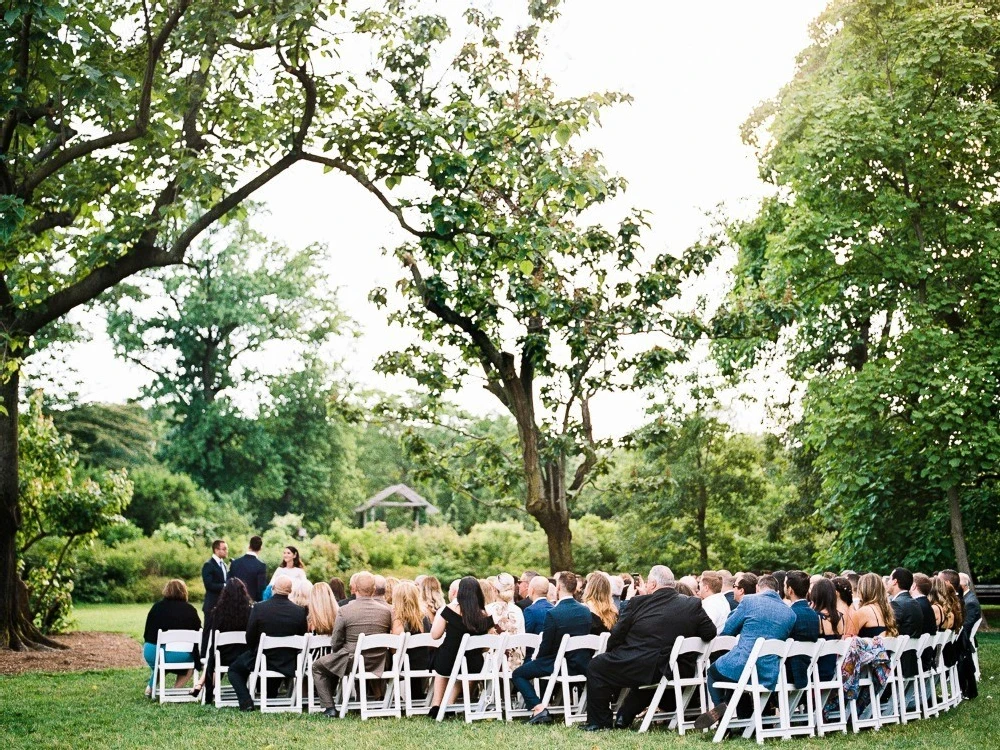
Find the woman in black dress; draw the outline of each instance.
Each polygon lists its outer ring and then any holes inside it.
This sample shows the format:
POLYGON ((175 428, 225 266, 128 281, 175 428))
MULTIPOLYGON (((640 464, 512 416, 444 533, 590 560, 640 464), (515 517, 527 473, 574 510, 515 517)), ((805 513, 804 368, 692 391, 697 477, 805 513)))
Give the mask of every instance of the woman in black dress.
MULTIPOLYGON (((201 622, 196 609, 188 601, 188 592, 185 582, 179 579, 174 579, 167 582, 163 591, 163 598, 152 606, 147 616, 144 631, 144 641, 143 656, 152 671, 146 689, 146 696, 151 694, 153 682, 153 669, 155 661, 159 631, 180 630, 201 630, 201 622)), ((189 662, 198 658, 197 649, 190 653, 174 651, 164 651, 162 658, 167 663, 174 662, 178 663, 189 662)), ((190 670, 179 672, 172 672, 179 676, 174 688, 183 688, 190 677, 190 670)))
MULTIPOLYGON (((437 675, 434 682, 434 692, 430 717, 435 718, 444 697, 444 693, 464 635, 483 635, 495 629, 493 618, 485 611, 485 601, 478 579, 467 575, 459 583, 457 599, 442 609, 436 616, 431 629, 431 634, 435 639, 444 636, 444 641, 434 655, 434 670, 437 675)), ((465 658, 470 672, 482 671, 484 658, 481 651, 467 653, 465 658)), ((456 696, 449 696, 450 703, 456 696)))
MULTIPOLYGON (((206 617, 206 629, 224 632, 245 632, 253 602, 243 581, 235 577, 229 577, 216 604, 206 617)), ((198 696, 204 688, 210 695, 213 691, 213 678, 215 667, 215 651, 214 646, 209 653, 202 679, 191 691, 192 696, 198 696)), ((220 647, 220 655, 223 666, 227 666, 247 648, 242 644, 233 644, 220 647)))

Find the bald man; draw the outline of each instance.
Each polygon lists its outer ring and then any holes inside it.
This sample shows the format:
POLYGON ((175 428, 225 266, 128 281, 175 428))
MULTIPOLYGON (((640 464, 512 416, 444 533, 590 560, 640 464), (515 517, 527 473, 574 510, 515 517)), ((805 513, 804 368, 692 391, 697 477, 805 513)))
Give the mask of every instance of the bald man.
MULTIPOLYGON (((356 599, 339 610, 331 639, 332 652, 314 662, 312 669, 317 695, 326 717, 335 719, 338 714, 333 704, 337 681, 348 673, 353 663, 358 638, 360 634, 372 635, 389 633, 392 625, 392 610, 383 602, 376 601, 373 597, 375 593, 375 578, 370 572, 360 572, 355 579, 356 599)), ((365 651, 365 670, 380 675, 384 667, 386 652, 382 649, 365 651)))
MULTIPOLYGON (((261 635, 276 637, 304 635, 307 629, 306 610, 290 601, 288 597, 292 589, 292 579, 281 575, 272 586, 272 596, 269 600, 256 604, 251 610, 246 633, 247 650, 235 659, 229 669, 229 679, 238 700, 241 711, 254 711, 254 701, 247 684, 255 663, 261 635)), ((274 649, 267 652, 267 668, 291 677, 295 672, 297 653, 294 649, 274 649)), ((268 680, 268 697, 275 697, 281 680, 268 680)))
POLYGON ((546 615, 553 605, 548 599, 549 588, 550 584, 547 578, 542 576, 536 576, 529 582, 528 595, 532 602, 524 611, 525 629, 527 633, 541 634, 546 615))

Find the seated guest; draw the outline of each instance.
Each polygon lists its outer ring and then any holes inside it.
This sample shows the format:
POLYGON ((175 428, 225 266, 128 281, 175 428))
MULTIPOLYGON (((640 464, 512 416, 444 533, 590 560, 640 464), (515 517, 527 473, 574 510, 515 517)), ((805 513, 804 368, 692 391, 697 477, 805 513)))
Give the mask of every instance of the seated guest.
POLYGON ((955 595, 958 608, 954 615, 954 629, 960 633, 959 641, 955 644, 951 644, 956 654, 960 690, 964 699, 971 700, 978 696, 978 684, 975 673, 975 665, 973 658, 976 646, 971 637, 971 629, 982 616, 980 604, 972 589, 971 577, 964 573, 960 574, 953 570, 948 569, 940 571, 940 576, 944 578, 955 595))
POLYGON ((384 604, 388 604, 386 597, 387 595, 387 579, 381 575, 375 574, 374 577, 375 584, 374 594, 372 598, 375 601, 384 604))
POLYGON ((784 600, 785 584, 785 578, 788 572, 783 570, 773 571, 772 576, 776 579, 778 586, 778 592, 780 597, 784 600))
MULTIPOLYGON (((228 632, 246 632, 253 601, 243 581, 233 575, 226 583, 216 604, 206 618, 205 628, 211 631, 228 632)), ((206 666, 201 679, 191 691, 191 695, 197 697, 206 686, 209 696, 213 693, 213 678, 215 670, 215 647, 209 650, 206 666)), ((232 644, 219 647, 222 666, 229 666, 247 647, 243 644, 232 644)))
POLYGON ((457 599, 460 581, 460 579, 455 579, 457 580, 452 581, 449 587, 448 593, 449 603, 455 602, 457 599))
POLYGON ((229 577, 239 578, 244 583, 249 594, 253 601, 261 601, 263 592, 267 585, 266 566, 258 557, 262 548, 262 537, 254 535, 250 540, 246 554, 232 561, 229 572, 229 577))
MULTIPOLYGON (((506 573, 502 573, 491 581, 491 587, 495 590, 496 600, 486 605, 486 610, 493 618, 500 633, 516 635, 525 633, 524 612, 513 603, 513 597, 515 589, 515 582, 512 576, 506 573)), ((520 648, 514 649, 507 649, 506 657, 508 666, 511 671, 522 665, 525 656, 524 650, 520 648)))
POLYGON ((529 588, 530 582, 539 574, 535 571, 526 569, 518 581, 518 590, 517 605, 522 611, 528 607, 532 602, 529 593, 529 588))
MULTIPOLYGON (((513 672, 512 682, 516 690, 524 696, 526 706, 533 711, 529 724, 549 724, 553 719, 546 707, 540 705, 540 700, 534 689, 533 680, 551 675, 555 668, 555 659, 564 635, 576 636, 589 634, 591 630, 591 610, 575 600, 577 577, 569 572, 558 575, 558 603, 546 612, 540 646, 534 656, 513 672)), ((592 653, 584 649, 569 653, 566 657, 570 673, 576 675, 585 674, 592 653)))
MULTIPOLYGON (((241 711, 254 711, 254 702, 248 687, 248 679, 254 668, 261 637, 265 635, 273 637, 304 635, 308 626, 305 609, 291 602, 288 598, 292 591, 293 581, 291 577, 281 575, 272 582, 272 598, 254 606, 249 617, 246 634, 247 648, 234 660, 229 669, 229 678, 238 700, 241 711)), ((267 655, 266 668, 291 677, 296 669, 297 652, 293 649, 273 649, 267 655)), ((277 694, 278 684, 276 680, 268 680, 269 697, 277 694)))
MULTIPOLYGON (((913 585, 913 575, 908 569, 897 566, 890 575, 888 592, 891 597, 890 603, 896 621, 898 634, 908 636, 913 639, 919 639, 923 629, 923 616, 920 606, 911 596, 909 592, 913 585)), ((907 651, 902 655, 900 666, 904 677, 911 677, 917 674, 917 656, 915 652, 907 651)))
POLYGON ((936 627, 941 630, 956 630, 956 621, 961 622, 961 606, 954 590, 943 576, 939 575, 932 579, 928 598, 935 621, 936 627))
POLYGON ((841 574, 846 578, 852 588, 852 599, 851 608, 857 610, 860 604, 859 588, 861 575, 853 571, 848 570, 841 574))
MULTIPOLYGON (((327 718, 336 718, 338 714, 334 706, 334 698, 337 682, 348 673, 352 666, 359 635, 388 634, 392 626, 392 610, 383 602, 374 600, 375 578, 370 572, 361 572, 356 575, 354 586, 356 599, 339 609, 331 639, 332 652, 313 661, 312 671, 318 700, 327 718)), ((371 650, 365 652, 365 670, 380 675, 384 667, 385 650, 371 650)))
POLYGON ((696 587, 692 587, 688 582, 682 579, 676 583, 676 590, 679 595, 691 597, 696 597, 696 587))
POLYGON ((845 620, 845 625, 854 610, 854 590, 846 577, 838 576, 831 579, 838 597, 837 606, 838 611, 845 620))
POLYGON ((615 576, 609 575, 609 580, 611 587, 612 601, 617 609, 620 611, 622 604, 622 599, 624 587, 624 582, 620 576, 615 576))
MULTIPOLYGON (((927 596, 931 589, 932 583, 930 577, 922 573, 913 573, 913 585, 910 590, 910 595, 920 608, 922 617, 921 634, 935 635, 937 631, 935 615, 927 596)), ((925 648, 921 655, 921 660, 925 669, 930 669, 933 664, 934 648, 925 648)))
POLYGON ((734 587, 735 583, 735 577, 728 569, 722 569, 717 571, 722 580, 722 591, 730 607, 730 611, 734 610, 738 603, 735 599, 734 587))
POLYGON ((292 593, 288 596, 290 601, 299 606, 307 609, 309 605, 311 593, 314 585, 306 579, 293 579, 292 593))
MULTIPOLYGON (((825 640, 838 640, 843 637, 845 622, 843 617, 837 607, 837 601, 838 597, 832 581, 824 578, 811 586, 808 593, 808 602, 819 618, 820 624, 820 639, 825 640)), ((819 679, 823 681, 827 681, 833 679, 836 670, 837 656, 832 654, 821 657, 818 662, 819 679)))
POLYGON ((549 580, 542 576, 536 576, 529 585, 529 596, 533 602, 524 610, 525 632, 539 634, 541 633, 546 613, 552 608, 552 604, 548 600, 549 580))
POLYGON ((890 637, 897 635, 895 618, 887 596, 882 578, 873 572, 860 576, 857 589, 858 605, 847 623, 846 636, 855 635, 862 638, 873 638, 884 634, 890 637))
MULTIPOLYGON (((486 612, 482 591, 478 580, 470 575, 459 580, 456 599, 437 613, 431 629, 431 635, 436 639, 444 636, 444 640, 434 656, 433 667, 436 674, 430 716, 435 719, 445 697, 448 680, 454 666, 463 638, 466 634, 483 635, 495 630, 493 618, 486 612)), ((482 671, 484 659, 481 651, 466 653, 465 659, 470 673, 482 671)), ((454 696, 447 696, 448 703, 454 700, 454 696)))
MULTIPOLYGON (((695 728, 701 730, 710 728, 721 719, 727 708, 726 697, 714 684, 719 681, 737 682, 748 660, 756 640, 762 638, 785 640, 789 638, 796 623, 796 615, 783 602, 777 590, 778 583, 774 576, 766 575, 757 580, 757 595, 745 596, 729 618, 721 634, 725 636, 740 635, 736 645, 708 668, 707 687, 715 707, 696 718, 695 728)), ((759 662, 757 670, 762 685, 772 691, 777 683, 779 662, 777 657, 767 657, 759 662)))
MULTIPOLYGON (((152 670, 155 663, 156 645, 159 631, 176 630, 201 630, 201 621, 196 610, 188 601, 188 590, 183 580, 174 579, 167 582, 163 590, 163 598, 152 606, 147 615, 144 631, 143 657, 151 669, 151 674, 145 691, 147 696, 151 694, 154 674, 152 670)), ((160 658, 169 663, 190 662, 196 658, 196 653, 169 651, 165 650, 160 658)), ((184 688, 192 673, 188 670, 178 675, 174 688, 184 688)))
POLYGON ((498 597, 496 589, 492 581, 488 579, 478 579, 484 597, 484 601, 487 607, 496 602, 498 597))
POLYGON ((696 576, 690 574, 684 576, 677 581, 677 587, 679 591, 681 586, 682 586, 690 590, 692 593, 686 595, 694 596, 699 588, 699 582, 696 576))
POLYGON ((582 602, 591 612, 591 634, 599 635, 612 629, 618 618, 618 610, 612 598, 611 587, 614 580, 621 580, 596 570, 588 576, 582 602))
POLYGON ((697 593, 707 614, 716 626, 717 630, 721 631, 731 611, 728 601, 722 591, 722 577, 714 571, 704 571, 701 576, 697 593))
MULTIPOLYGON (((391 631, 393 635, 429 633, 433 622, 428 616, 418 588, 415 584, 407 581, 400 581, 393 589, 393 599, 392 608, 393 614, 391 631)), ((425 647, 419 648, 408 648, 406 653, 411 669, 424 671, 430 668, 430 649, 425 647)), ((422 678, 412 678, 410 687, 411 693, 416 699, 423 699, 426 694, 426 686, 422 678)))
POLYGON ((393 600, 393 593, 396 586, 400 583, 400 579, 390 576, 386 576, 386 589, 385 600, 388 605, 392 606, 393 600))
POLYGON ((422 599, 427 617, 432 621, 439 610, 445 606, 445 602, 441 587, 440 581, 434 576, 423 576, 421 582, 417 585, 420 590, 422 599))
POLYGON ((758 578, 754 573, 744 572, 737 575, 734 590, 734 599, 738 605, 746 595, 752 595, 757 593, 758 578))
MULTIPOLYGON (((791 632, 790 637, 796 641, 815 643, 820 637, 820 617, 810 606, 806 599, 810 588, 810 577, 804 571, 794 570, 787 573, 785 579, 785 598, 792 603, 790 608, 796 619, 791 632)), ((791 678, 796 689, 803 689, 808 685, 810 658, 805 656, 793 656, 787 660, 787 674, 791 678)))
POLYGON ((307 610, 307 623, 309 632, 318 635, 332 635, 339 609, 336 596, 331 586, 323 581, 314 585, 309 598, 307 610))
POLYGON ((958 574, 960 583, 958 589, 953 586, 957 596, 961 599, 964 606, 964 616, 962 619, 962 631, 967 637, 971 637, 971 629, 982 617, 982 610, 978 599, 972 587, 971 575, 963 572, 958 574))
MULTIPOLYGON (((587 672, 587 722, 584 731, 598 731, 612 726, 611 704, 621 687, 632 688, 614 720, 614 726, 624 728, 630 726, 636 715, 649 705, 650 694, 636 688, 658 682, 668 665, 670 651, 677 637, 699 637, 707 641, 716 636, 716 629, 697 598, 678 596, 673 575, 667 566, 657 565, 650 570, 648 578, 611 631, 606 652, 591 659, 587 672)), ((693 676, 694 663, 690 665, 693 676)))
POLYGON ((330 579, 329 584, 338 605, 340 601, 346 599, 346 591, 344 583, 341 578, 335 576, 330 579))

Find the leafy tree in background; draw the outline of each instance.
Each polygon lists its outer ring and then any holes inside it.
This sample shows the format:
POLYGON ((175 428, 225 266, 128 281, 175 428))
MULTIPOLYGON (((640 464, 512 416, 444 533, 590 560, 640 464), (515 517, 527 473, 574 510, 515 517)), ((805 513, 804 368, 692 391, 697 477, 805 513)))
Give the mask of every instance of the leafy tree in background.
MULTIPOLYGON (((700 266, 663 255, 650 259, 639 243, 646 222, 643 213, 635 210, 612 229, 583 223, 586 210, 621 194, 626 181, 607 172, 595 151, 575 148, 571 142, 599 122, 601 111, 628 98, 612 93, 561 99, 540 72, 539 35, 556 14, 557 2, 532 2, 528 21, 509 41, 500 37, 501 20, 473 9, 465 14, 468 38, 443 77, 435 71, 452 32, 443 16, 413 17, 405 3, 393 2, 387 10, 364 13, 361 27, 384 37, 376 76, 392 99, 386 110, 349 124, 353 132, 374 134, 379 144, 370 177, 402 195, 394 209, 411 241, 395 250, 409 277, 398 284, 408 303, 391 318, 418 331, 422 342, 381 358, 380 371, 412 376, 434 403, 475 373, 514 421, 518 434, 517 459, 524 487, 524 508, 546 531, 552 570, 572 568, 570 509, 576 495, 602 468, 606 442, 596 439, 589 406, 595 395, 633 385, 625 345, 631 334, 674 330, 663 303, 679 294, 680 279, 700 266)), ((660 349, 654 360, 673 360, 677 353, 660 349)), ((374 290, 372 300, 387 305, 386 290, 374 290)))
MULTIPOLYGON (((752 220, 731 227, 725 240, 738 248, 735 287, 714 323, 718 357, 732 373, 773 358, 787 357, 787 373, 807 383, 801 436, 822 478, 827 516, 845 520, 837 540, 844 557, 884 541, 881 526, 933 522, 947 508, 956 566, 970 570, 963 515, 972 494, 994 479, 1000 455, 1000 307, 1000 206, 995 154, 1000 146, 999 94, 1000 8, 996 2, 853 0, 832 3, 814 26, 812 45, 803 52, 795 78, 746 122, 745 139, 758 149, 761 176, 778 189, 752 220)), ((894 559, 902 561, 909 543, 897 539, 894 559)), ((925 559, 941 559, 931 549, 925 559)))
POLYGON ((80 455, 82 462, 92 466, 115 469, 138 467, 154 463, 154 455, 157 443, 157 431, 145 410, 136 403, 121 404, 86 403, 75 405, 68 409, 51 411, 51 416, 59 432, 72 438, 74 448, 80 455))

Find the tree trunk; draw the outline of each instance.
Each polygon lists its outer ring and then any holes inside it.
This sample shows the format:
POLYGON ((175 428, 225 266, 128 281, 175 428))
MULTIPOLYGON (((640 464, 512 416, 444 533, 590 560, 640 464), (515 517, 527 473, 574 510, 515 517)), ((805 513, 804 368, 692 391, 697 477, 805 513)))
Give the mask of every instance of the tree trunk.
POLYGON ((947 488, 947 495, 949 503, 951 534, 956 556, 957 571, 963 572, 971 576, 971 572, 964 534, 959 491, 957 484, 947 488))
POLYGON ((707 490, 703 481, 699 477, 698 482, 697 534, 698 538, 700 563, 702 570, 708 570, 708 547, 707 520, 708 496, 707 490))
MULTIPOLYGON (((5 382, 0 382, 0 400, 7 414, 0 414, 0 649, 24 650, 29 649, 60 648, 65 647, 48 639, 34 626, 29 608, 28 590, 17 574, 17 556, 16 535, 21 526, 21 516, 19 500, 18 447, 18 403, 19 371, 15 370, 5 382)), ((3 350, 0 361, 7 362, 12 354, 3 350)))
POLYGON ((563 571, 573 571, 573 559, 571 543, 572 538, 565 480, 565 465, 563 460, 547 463, 543 473, 545 481, 545 511, 536 517, 546 533, 549 551, 550 569, 553 574, 563 571))

